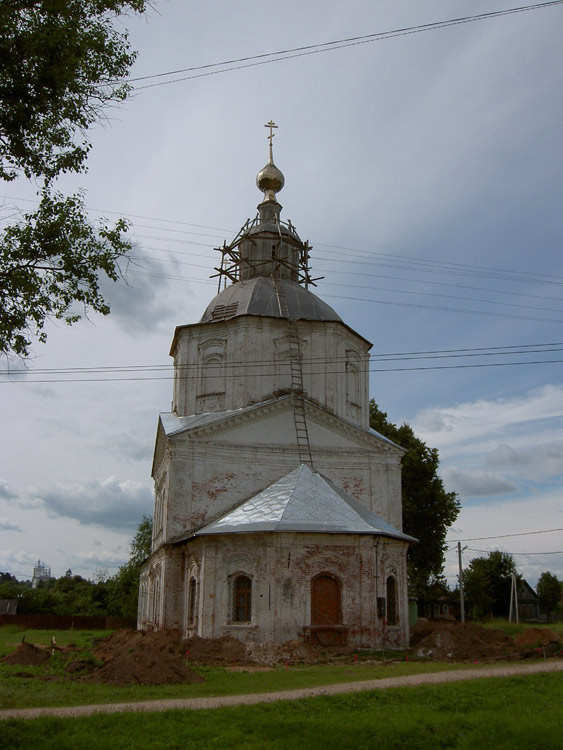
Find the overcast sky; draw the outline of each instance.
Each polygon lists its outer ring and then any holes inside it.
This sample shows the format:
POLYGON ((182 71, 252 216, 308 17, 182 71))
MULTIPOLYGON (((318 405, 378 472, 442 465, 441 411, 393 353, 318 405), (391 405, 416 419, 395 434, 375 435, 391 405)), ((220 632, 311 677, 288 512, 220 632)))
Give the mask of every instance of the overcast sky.
MULTIPOLYGON (((38 557, 59 577, 69 568, 88 577, 105 568, 111 573, 127 559, 130 540, 143 514, 152 514, 151 462, 158 412, 169 410, 172 390, 169 350, 175 325, 197 322, 218 287, 209 277, 219 258, 213 248, 232 238, 260 201, 254 178, 267 159, 266 121, 276 121, 275 161, 285 174, 282 217, 293 221, 302 239, 311 241, 313 275, 324 276, 316 290, 348 324, 373 343, 371 394, 393 422, 407 421, 428 444, 439 449, 445 486, 459 492, 463 508, 448 538, 465 546, 464 561, 495 548, 514 553, 518 568, 533 586, 544 569, 563 575, 562 532, 528 533, 563 528, 563 303, 562 212, 563 162, 563 5, 394 37, 216 74, 218 67, 178 74, 175 78, 215 73, 168 84, 169 77, 138 80, 136 94, 95 131, 88 174, 61 184, 65 190, 83 187, 93 217, 130 217, 137 246, 125 283, 105 285, 113 312, 108 318, 94 315, 73 327, 49 325, 47 345, 36 344, 27 376, 13 374, 0 383, 2 414, 0 473, 0 569, 28 579, 38 557)), ((289 0, 280 5, 250 2, 159 0, 144 18, 123 20, 139 56, 131 76, 145 76, 514 7, 510 0, 349 0, 348 4, 289 0)), ((4 209, 33 207, 34 190, 22 182, 4 186, 4 209)), ((454 550, 447 555, 447 580, 454 586, 457 562, 454 550)))

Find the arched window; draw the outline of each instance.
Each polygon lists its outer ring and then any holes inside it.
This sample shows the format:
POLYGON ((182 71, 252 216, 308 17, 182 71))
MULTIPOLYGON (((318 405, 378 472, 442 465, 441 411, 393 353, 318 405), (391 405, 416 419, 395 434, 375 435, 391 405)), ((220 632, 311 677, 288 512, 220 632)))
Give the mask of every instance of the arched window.
POLYGON ((232 622, 251 622, 252 590, 252 581, 247 575, 239 575, 234 578, 232 585, 232 622))
POLYGON ((195 621, 196 603, 196 595, 197 585, 196 580, 193 575, 190 579, 188 589, 188 625, 194 625, 195 621))
POLYGON ((321 574, 312 579, 311 586, 311 625, 336 625, 341 624, 340 585, 337 579, 330 575, 326 574, 321 574))
POLYGON ((387 625, 396 625, 398 622, 397 590, 397 585, 394 576, 389 576, 386 581, 387 597, 387 625))

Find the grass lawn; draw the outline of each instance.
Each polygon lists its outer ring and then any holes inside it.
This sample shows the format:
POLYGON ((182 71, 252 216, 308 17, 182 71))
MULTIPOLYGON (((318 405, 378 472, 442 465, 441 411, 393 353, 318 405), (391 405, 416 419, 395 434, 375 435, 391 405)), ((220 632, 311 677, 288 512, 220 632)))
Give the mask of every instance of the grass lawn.
POLYGON ((13 651, 21 642, 24 637, 27 642, 39 645, 49 645, 54 635, 58 646, 67 646, 73 643, 80 649, 89 649, 92 644, 92 639, 109 637, 114 631, 110 630, 35 630, 20 628, 16 626, 2 625, 0 629, 0 658, 13 651))
POLYGON ((563 746, 563 675, 559 673, 483 680, 439 686, 423 686, 266 704, 201 711, 170 711, 163 713, 104 715, 73 719, 43 718, 30 721, 8 720, 1 724, 2 747, 6 750, 75 750, 83 748, 90 750, 157 750, 233 748, 268 750, 291 748, 322 749, 331 748, 425 750, 432 748, 515 750, 560 750, 563 746))
POLYGON ((390 663, 354 663, 352 657, 350 663, 292 666, 288 669, 280 667, 264 672, 229 671, 219 667, 193 667, 206 680, 202 683, 152 686, 132 684, 127 686, 117 686, 93 683, 72 679, 65 675, 62 661, 57 660, 54 665, 31 667, 0 664, 0 708, 50 707, 137 701, 171 698, 188 698, 268 692, 326 685, 336 683, 376 679, 406 675, 476 667, 473 663, 467 664, 402 661, 390 663), (15 676, 22 673, 31 675, 35 678, 15 676))
MULTIPOLYGON (((57 656, 43 666, 0 665, 0 708, 50 707, 123 702, 173 698, 189 698, 267 692, 319 686, 337 683, 387 678, 405 675, 488 666, 486 663, 451 663, 407 660, 405 653, 385 651, 388 662, 377 661, 382 652, 371 654, 361 653, 356 663, 353 655, 346 661, 332 664, 284 666, 263 672, 247 672, 229 671, 219 667, 194 667, 205 679, 203 683, 152 686, 133 684, 126 686, 92 683, 69 677, 64 671, 65 660, 57 656)), ((108 635, 108 631, 25 631, 0 627, 0 656, 13 650, 25 635, 27 642, 48 644, 52 635, 56 637, 57 645, 66 645, 72 642, 85 651, 91 646, 91 639, 108 635)))

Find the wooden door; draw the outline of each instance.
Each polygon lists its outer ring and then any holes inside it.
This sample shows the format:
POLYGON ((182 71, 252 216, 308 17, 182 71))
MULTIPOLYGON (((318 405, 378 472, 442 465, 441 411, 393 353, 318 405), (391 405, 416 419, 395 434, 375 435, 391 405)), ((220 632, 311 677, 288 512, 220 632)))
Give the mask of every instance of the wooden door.
POLYGON ((311 595, 311 625, 336 625, 340 624, 340 595, 339 584, 337 580, 331 576, 325 575, 320 575, 312 580, 311 595))

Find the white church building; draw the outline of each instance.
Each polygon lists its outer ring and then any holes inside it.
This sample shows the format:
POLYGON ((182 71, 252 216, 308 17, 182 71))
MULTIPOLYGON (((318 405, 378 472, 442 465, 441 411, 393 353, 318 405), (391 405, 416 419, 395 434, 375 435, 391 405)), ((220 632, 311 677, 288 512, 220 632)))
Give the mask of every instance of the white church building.
POLYGON ((313 643, 371 648, 383 645, 406 646, 409 638, 406 555, 413 538, 402 532, 401 463, 404 450, 369 427, 369 341, 346 325, 334 310, 310 291, 309 245, 301 241, 291 222, 282 222, 277 197, 285 178, 273 162, 271 122, 269 160, 256 179, 263 196, 255 219, 246 223, 232 243, 221 248, 220 293, 211 301, 199 322, 177 327, 171 349, 175 368, 172 411, 160 414, 153 465, 155 492, 152 553, 141 569, 138 621, 139 629, 175 629, 187 637, 217 638, 228 634, 246 642, 301 640, 313 643))

